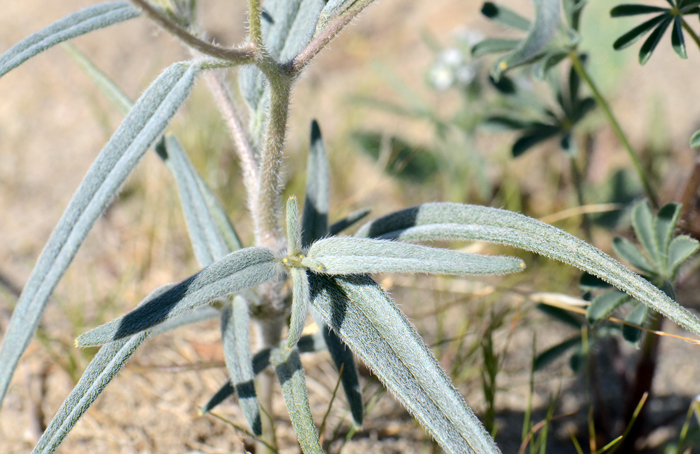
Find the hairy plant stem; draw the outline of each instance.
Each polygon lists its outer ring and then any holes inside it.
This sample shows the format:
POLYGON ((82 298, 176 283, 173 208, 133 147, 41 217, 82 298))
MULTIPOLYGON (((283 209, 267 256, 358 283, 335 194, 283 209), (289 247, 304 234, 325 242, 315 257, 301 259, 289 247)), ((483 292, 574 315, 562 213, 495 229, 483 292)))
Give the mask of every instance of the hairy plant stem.
POLYGON ((682 26, 695 42, 699 49, 700 49, 700 37, 695 32, 688 24, 685 19, 681 16, 680 18, 682 26))
POLYGON ((600 106, 613 129, 618 139, 626 150, 642 183, 645 194, 654 208, 659 208, 659 203, 658 198, 653 188, 649 177, 642 164, 638 154, 634 149, 628 139, 601 93, 585 69, 576 51, 572 51, 569 55, 573 68, 588 85, 592 92, 597 104, 600 106))
POLYGON ((249 35, 250 42, 259 49, 263 48, 262 26, 261 25, 262 9, 260 0, 249 0, 248 7, 249 35))

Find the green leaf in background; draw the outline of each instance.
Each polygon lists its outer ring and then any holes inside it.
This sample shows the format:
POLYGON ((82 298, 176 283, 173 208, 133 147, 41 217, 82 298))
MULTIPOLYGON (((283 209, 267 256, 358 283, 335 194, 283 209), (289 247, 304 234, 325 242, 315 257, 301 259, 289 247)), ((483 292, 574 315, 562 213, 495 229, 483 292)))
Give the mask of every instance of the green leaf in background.
POLYGON ((368 208, 364 208, 353 212, 344 218, 334 223, 329 227, 328 232, 329 236, 335 236, 342 232, 356 223, 368 216, 371 211, 372 210, 368 208))
POLYGON ((140 12, 128 2, 116 1, 94 5, 71 14, 36 33, 32 34, 0 56, 0 77, 32 57, 66 40, 121 22, 140 16, 140 12))
POLYGON ((384 138, 383 134, 367 132, 355 132, 352 137, 361 150, 375 160, 383 164, 386 172, 399 178, 418 183, 424 182, 436 174, 439 168, 437 154, 421 147, 415 147, 395 137, 384 138))
POLYGON ((535 371, 541 370, 572 349, 582 344, 582 339, 580 335, 578 335, 553 346, 539 354, 535 358, 533 367, 535 371))
MULTIPOLYGON (((633 310, 625 319, 626 322, 642 327, 648 316, 649 312, 648 307, 642 304, 637 304, 633 310)), ((642 330, 628 325, 623 325, 622 331, 624 339, 632 343, 637 343, 641 338, 642 334, 642 330)))
POLYGON ((574 328, 579 329, 583 326, 583 322, 578 318, 573 315, 569 312, 563 309, 545 304, 537 304, 536 308, 542 312, 559 321, 574 328))
POLYGON ((639 62, 642 66, 648 61, 661 39, 664 33, 671 23, 673 19, 669 17, 664 19, 660 24, 650 35, 644 43, 640 49, 639 56, 639 62))
POLYGON ((188 95, 201 68, 198 64, 175 63, 157 78, 140 98, 96 159, 72 199, 41 254, 18 301, 0 350, 0 400, 4 395, 16 365, 35 331, 49 297, 98 217, 102 214, 125 180, 153 141, 160 136, 170 120, 188 95))
POLYGON ((700 147, 700 130, 697 130, 692 136, 690 140, 689 144, 691 148, 696 148, 700 147))
POLYGON ((700 248, 700 243, 696 240, 688 236, 682 235, 672 240, 669 246, 668 259, 670 275, 674 277, 681 264, 687 260, 691 256, 700 248))
POLYGON ((687 59, 687 53, 684 38, 682 24, 682 18, 677 14, 674 18, 674 23, 672 31, 672 46, 674 50, 679 57, 683 59, 687 59))
POLYGON ((655 263, 659 263, 660 253, 660 247, 657 240, 657 236, 655 226, 656 220, 651 210, 651 206, 647 200, 643 200, 634 207, 632 214, 632 221, 635 232, 639 241, 644 247, 651 258, 655 263))
POLYGON ((626 293, 614 290, 603 293, 595 298, 588 307, 586 316, 589 323, 595 324, 605 319, 618 307, 631 299, 626 293))
POLYGON ((495 22, 523 31, 528 31, 530 27, 530 21, 504 6, 491 2, 485 2, 482 7, 481 12, 484 16, 495 22))
POLYGON ((681 213, 681 205, 676 203, 669 203, 660 209, 656 217, 655 224, 655 228, 657 243, 659 247, 660 257, 660 262, 659 264, 662 269, 666 269, 668 265, 668 249, 681 213))
POLYGON ((493 38, 487 38, 477 43, 472 47, 471 52, 472 57, 476 58, 487 54, 507 52, 513 51, 518 45, 520 41, 518 40, 493 38))
POLYGON ((232 384, 238 396, 238 402, 253 434, 259 437, 262 433, 262 427, 260 415, 260 408, 255 387, 255 375, 252 356, 250 349, 250 338, 249 331, 250 317, 247 303, 243 297, 235 296, 231 304, 225 304, 221 314, 221 331, 225 360, 231 379, 232 384))
POLYGON ((621 36, 614 42, 613 47, 616 50, 621 50, 631 45, 664 20, 665 16, 664 13, 651 19, 634 28, 621 36))
POLYGON ((654 274, 656 271, 654 267, 632 242, 625 238, 618 237, 613 240, 613 248, 615 252, 619 257, 640 270, 649 274, 654 274))
POLYGON ((562 129, 558 126, 542 124, 538 124, 538 125, 528 130, 519 138, 515 142, 512 147, 512 153, 513 157, 518 157, 536 145, 549 139, 557 135, 562 129))
POLYGON ((579 282, 579 286, 585 289, 607 289, 611 288, 611 285, 596 276, 586 272, 581 275, 579 282))
POLYGON ((619 5, 613 8, 610 12, 610 17, 621 17, 662 12, 666 11, 666 8, 654 6, 639 4, 622 4, 624 5, 619 5))

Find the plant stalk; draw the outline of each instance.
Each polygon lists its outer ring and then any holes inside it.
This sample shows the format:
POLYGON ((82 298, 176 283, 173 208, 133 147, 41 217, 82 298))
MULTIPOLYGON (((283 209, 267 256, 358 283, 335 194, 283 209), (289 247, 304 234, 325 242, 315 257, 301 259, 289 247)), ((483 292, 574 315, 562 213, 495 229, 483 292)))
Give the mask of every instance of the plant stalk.
POLYGON ((603 111, 614 131, 618 139, 626 150, 643 185, 644 191, 654 208, 659 208, 659 203, 658 198, 651 184, 651 181, 642 165, 641 161, 637 152, 635 151, 611 110, 608 104, 584 67, 577 53, 575 51, 568 54, 574 69, 579 75, 589 86, 597 103, 603 111))

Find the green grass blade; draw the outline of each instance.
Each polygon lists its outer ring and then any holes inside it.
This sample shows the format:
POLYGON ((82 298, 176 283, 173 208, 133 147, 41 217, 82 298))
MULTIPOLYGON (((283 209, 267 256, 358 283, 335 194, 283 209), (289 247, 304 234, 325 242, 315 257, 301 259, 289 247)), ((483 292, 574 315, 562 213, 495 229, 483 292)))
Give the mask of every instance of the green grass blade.
POLYGON ((102 213, 152 142, 159 136, 189 93, 199 68, 186 63, 176 63, 167 69, 145 92, 103 149, 81 184, 43 250, 19 300, 0 349, 0 400, 4 395, 16 365, 37 327, 48 298, 73 258, 94 223, 102 213))
POLYGON ((32 57, 44 51, 57 44, 75 37, 121 22, 140 16, 140 12, 133 7, 128 2, 118 1, 116 2, 108 2, 92 6, 73 13, 45 28, 31 35, 11 48, 0 57, 0 77, 32 57))
POLYGON ((634 28, 621 36, 614 42, 613 47, 616 50, 620 50, 630 46, 653 28, 660 23, 667 17, 666 14, 661 14, 651 19, 650 19, 634 28))
POLYGON ((551 40, 556 32, 560 17, 560 0, 532 0, 535 7, 535 20, 531 25, 527 36, 512 53, 501 59, 496 63, 491 73, 494 79, 498 80, 505 71, 528 62, 541 53, 544 48, 551 40))
POLYGON ((485 2, 482 7, 481 12, 487 18, 503 25, 524 31, 528 31, 530 27, 530 21, 511 10, 501 5, 491 2, 485 2))
POLYGON ((654 13, 667 11, 667 9, 665 8, 654 6, 639 4, 622 4, 624 5, 619 5, 613 8, 610 12, 610 17, 623 17, 637 15, 654 13))
POLYGON ((581 240, 550 225, 522 215, 504 210, 478 206, 447 203, 429 203, 390 214, 364 225, 357 233, 357 237, 374 237, 412 241, 430 241, 440 239, 478 240, 504 244, 535 252, 568 264, 601 278, 662 314, 675 323, 696 334, 700 334, 700 320, 646 280, 637 275, 603 252, 581 240))
POLYGON ((364 208, 351 213, 346 217, 332 224, 329 228, 329 236, 335 236, 353 225, 366 217, 370 213, 371 209, 369 208, 364 208))
POLYGON ((239 403, 252 432, 259 437, 262 433, 262 425, 260 415, 260 409, 255 388, 255 376, 250 348, 250 338, 249 331, 250 317, 246 301, 240 296, 236 296, 231 305, 226 305, 222 311, 221 320, 221 329, 225 360, 228 369, 237 394, 239 403))
POLYGON ((500 452, 494 442, 458 392, 416 330, 387 294, 369 277, 359 275, 334 277, 316 274, 311 274, 312 303, 329 325, 380 379, 393 394, 419 421, 432 435, 447 453, 475 453, 484 454, 500 452))
POLYGON ((91 330, 78 337, 76 345, 83 347, 100 345, 129 336, 204 305, 216 299, 263 283, 271 279, 277 274, 278 270, 274 255, 266 248, 252 247, 234 252, 176 285, 169 291, 126 315, 91 330))
POLYGON ((405 273, 435 273, 465 275, 502 274, 521 271, 526 267, 521 260, 509 257, 489 256, 463 253, 452 250, 391 241, 345 237, 334 237, 318 241, 311 246, 308 253, 309 264, 320 265, 310 267, 313 271, 337 275, 386 272, 405 273))
POLYGON ((587 310, 586 316, 589 323, 594 324, 606 319, 616 308, 630 300, 629 296, 625 293, 614 290, 603 293, 595 298, 592 301, 587 310))
POLYGON ((275 368, 289 415, 300 445, 304 454, 323 454, 314 422, 311 414, 304 374, 297 348, 291 350, 273 349, 271 356, 271 362, 275 368))
POLYGON ((307 168, 306 192, 303 211, 302 226, 302 243, 305 248, 315 241, 328 235, 328 217, 330 201, 330 172, 328 160, 319 125, 316 120, 312 120, 310 146, 307 168))
POLYGON ((295 268, 290 268, 290 272, 292 276, 293 284, 293 298, 290 323, 289 331, 286 343, 286 347, 289 349, 295 346, 301 337, 308 314, 310 293, 307 272, 305 269, 295 268))

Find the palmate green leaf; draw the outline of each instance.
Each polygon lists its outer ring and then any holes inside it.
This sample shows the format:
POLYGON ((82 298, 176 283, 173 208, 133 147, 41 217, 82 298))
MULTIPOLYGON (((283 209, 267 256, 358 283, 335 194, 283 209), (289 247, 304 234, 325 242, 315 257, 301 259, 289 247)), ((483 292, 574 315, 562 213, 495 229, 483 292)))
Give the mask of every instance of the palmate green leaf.
POLYGON ((335 237, 318 241, 309 248, 308 255, 302 262, 314 271, 334 275, 389 272, 404 273, 435 273, 465 275, 502 274, 521 271, 526 267, 521 260, 509 257, 487 256, 463 253, 448 249, 444 249, 391 241, 345 237, 335 237))
POLYGON ((537 124, 537 125, 528 130, 520 137, 516 140, 511 149, 513 157, 517 157, 523 154, 531 148, 542 142, 550 139, 561 132, 560 126, 541 124, 537 124))
POLYGON ((304 374, 297 348, 286 350, 277 348, 272 350, 270 360, 275 369, 282 389, 282 393, 291 421, 304 454, 323 454, 314 422, 311 414, 304 374))
POLYGON ((582 337, 578 335, 553 346, 539 354, 535 358, 533 367, 535 372, 543 369, 550 364, 573 348, 574 348, 582 344, 582 337))
POLYGON ((603 293, 595 298, 588 307, 586 316, 589 323, 594 324, 600 322, 606 318, 618 307, 631 299, 626 293, 614 290, 603 293))
MULTIPOLYGON (((321 333, 318 332, 314 334, 302 336, 297 344, 297 347, 300 353, 317 353, 326 349, 326 346, 321 333)), ((230 381, 227 381, 200 410, 201 415, 207 413, 217 406, 229 397, 235 394, 236 390, 230 381)), ((271 348, 266 348, 255 354, 252 359, 253 374, 257 376, 270 365, 271 348)))
POLYGON ((167 292, 126 315, 91 330, 78 337, 76 345, 86 347, 105 344, 134 334, 219 298, 263 283, 273 278, 278 272, 278 266, 273 253, 267 249, 258 247, 250 247, 233 252, 180 283, 167 292))
POLYGON ((622 4, 624 5, 619 5, 613 8, 610 12, 610 17, 623 17, 643 14, 647 14, 667 11, 669 9, 656 6, 647 5, 639 4, 622 4))
POLYGON ((471 52, 472 57, 476 58, 485 55, 495 53, 509 52, 515 49, 518 45, 520 41, 519 40, 492 38, 488 38, 479 42, 472 47, 471 52))
POLYGON ((639 56, 639 61, 640 65, 644 65, 648 61, 661 39, 664 33, 673 20, 672 17, 667 17, 657 27, 646 40, 640 49, 639 56))
POLYGON ((478 240, 505 244, 535 252, 571 265, 595 275, 659 312, 675 323, 696 334, 700 334, 700 320, 695 316, 663 293, 649 282, 637 275, 603 252, 581 240, 552 226, 522 215, 504 210, 478 206, 447 203, 430 203, 399 211, 370 222, 359 229, 355 236, 414 241, 431 241, 443 239, 478 240))
POLYGON ((485 2, 482 7, 481 12, 484 16, 498 23, 523 31, 528 31, 530 27, 530 21, 504 6, 491 2, 485 2))
MULTIPOLYGON (((174 175, 193 247, 197 258, 201 266, 206 266, 230 252, 241 248, 241 242, 224 208, 193 166, 182 148, 175 138, 162 138, 156 142, 155 149, 157 153, 174 175)), ((83 71, 124 115, 126 116, 134 104, 125 93, 84 54, 70 43, 63 43, 63 48, 83 71)))
POLYGON ((638 269, 649 274, 653 274, 656 273, 655 268, 632 242, 625 238, 617 237, 613 241, 613 248, 616 254, 621 258, 638 269))
POLYGON ((262 427, 260 415, 260 409, 255 388, 255 376, 251 351, 249 329, 250 317, 247 303, 243 297, 237 295, 231 304, 224 306, 221 315, 221 326, 222 338, 225 360, 233 385, 238 395, 239 402, 252 433, 259 437, 262 433, 262 427))
POLYGON ((200 68, 199 64, 175 63, 151 84, 119 127, 91 167, 44 248, 17 304, 0 350, 0 399, 4 395, 15 367, 37 326, 48 298, 73 258, 94 223, 111 201, 121 185, 151 144, 161 133, 189 93, 200 68))
POLYGON ((291 273, 293 284, 293 298, 292 307, 288 337, 285 346, 289 349, 295 346, 300 339, 305 326, 305 322, 308 315, 310 293, 307 273, 305 269, 295 268, 290 268, 289 272, 291 273))
POLYGON ((371 208, 364 208, 353 212, 344 218, 334 223, 329 227, 328 232, 328 236, 335 236, 342 232, 356 223, 368 216, 371 211, 371 208))
POLYGON ((141 14, 129 2, 117 1, 115 2, 108 2, 92 6, 71 14, 36 33, 31 35, 11 48, 0 57, 0 77, 32 57, 57 44, 75 37, 121 22, 134 18, 141 14))
POLYGON ((632 213, 632 221, 634 229, 638 239, 654 262, 659 264, 660 260, 660 246, 657 239, 656 228, 655 229, 656 220, 652 212, 651 207, 648 201, 644 200, 635 206, 632 213))
POLYGON ((472 453, 487 454, 500 452, 491 438, 442 369, 432 353, 415 329, 386 293, 371 279, 365 275, 330 276, 313 273, 309 275, 313 305, 329 325, 377 376, 392 393, 418 420, 431 434, 446 452, 456 454, 472 453))
POLYGON ((497 80, 500 78, 501 74, 507 70, 529 62, 535 57, 540 54, 545 47, 551 40, 556 32, 560 17, 560 8, 561 0, 532 0, 535 7, 535 19, 529 29, 527 37, 523 40, 514 51, 497 62, 491 72, 492 77, 497 80))
POLYGON ((687 54, 686 47, 684 39, 681 16, 677 14, 674 18, 674 23, 672 31, 672 46, 675 52, 679 57, 683 59, 687 59, 687 54))
MULTIPOLYGON (((330 172, 328 160, 320 129, 318 123, 314 120, 311 126, 310 148, 307 167, 306 191, 302 221, 302 243, 305 248, 311 245, 315 241, 328 236, 333 236, 357 222, 369 213, 368 209, 362 210, 352 213, 344 219, 328 227, 328 216, 330 201, 330 172)), ((361 428, 363 420, 363 404, 357 369, 353 354, 347 347, 314 311, 314 317, 337 370, 342 371, 341 382, 348 401, 355 426, 361 428)), ((309 299, 308 278, 305 274, 302 278, 307 282, 299 282, 299 291, 309 299)), ((307 310, 303 310, 303 320, 295 323, 302 325, 296 329, 300 336, 307 310)), ((297 320, 302 318, 301 312, 297 312, 297 320)), ((302 303, 308 305, 308 300, 302 303)))
POLYGON ((689 145, 692 148, 696 148, 700 147, 700 130, 698 130, 692 135, 690 140, 689 145))
POLYGON ((675 276, 681 264, 687 260, 691 256, 700 248, 700 243, 696 240, 688 236, 682 235, 672 240, 669 246, 668 258, 669 268, 669 273, 671 277, 675 276))
MULTIPOLYGON (((168 326, 160 325, 150 332, 146 331, 135 335, 127 339, 123 339, 106 345, 100 349, 88 366, 77 384, 50 423, 34 449, 32 454, 48 454, 54 452, 79 419, 95 401, 100 394, 126 363, 140 345, 151 336, 183 325, 197 321, 185 315, 172 321, 178 322, 168 326)), ((175 284, 168 284, 157 289, 144 299, 144 303, 162 294, 175 284)))
POLYGON ((667 17, 666 14, 662 14, 648 20, 619 37, 613 44, 613 48, 616 50, 621 50, 631 45, 639 39, 657 25, 659 24, 667 17))
MULTIPOLYGON (((633 310, 625 319, 626 322, 640 326, 642 326, 646 320, 649 314, 649 308, 642 304, 638 304, 633 310)), ((624 339, 632 343, 637 343, 641 338, 642 334, 642 330, 628 325, 623 325, 622 332, 624 339)))

